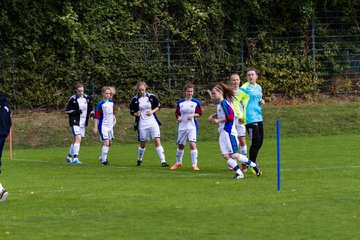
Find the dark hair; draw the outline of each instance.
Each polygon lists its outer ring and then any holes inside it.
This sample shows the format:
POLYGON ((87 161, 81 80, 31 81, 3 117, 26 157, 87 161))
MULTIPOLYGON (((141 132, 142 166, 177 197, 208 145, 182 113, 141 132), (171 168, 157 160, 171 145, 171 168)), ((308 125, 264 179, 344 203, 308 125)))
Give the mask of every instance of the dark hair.
POLYGON ((249 71, 253 71, 258 75, 259 75, 258 70, 255 68, 250 68, 245 72, 248 73, 249 71))
POLYGON ((221 91, 224 98, 229 101, 232 102, 233 96, 234 98, 234 93, 232 89, 233 88, 231 88, 227 85, 223 83, 220 83, 216 85, 215 84, 214 89, 218 89, 216 90, 221 91))
POLYGON ((3 104, 7 102, 7 97, 5 93, 0 93, 0 103, 3 104))
POLYGON ((81 87, 85 87, 84 86, 83 84, 79 82, 75 82, 74 84, 74 88, 75 90, 81 87))
POLYGON ((232 75, 236 75, 240 76, 240 74, 236 71, 231 71, 230 74, 230 78, 232 75))

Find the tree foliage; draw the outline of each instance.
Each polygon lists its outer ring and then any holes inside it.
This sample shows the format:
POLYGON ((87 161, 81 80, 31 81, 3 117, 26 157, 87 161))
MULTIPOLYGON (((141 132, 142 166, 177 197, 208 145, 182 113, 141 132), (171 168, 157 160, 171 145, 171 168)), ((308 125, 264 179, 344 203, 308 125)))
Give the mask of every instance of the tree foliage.
POLYGON ((309 48, 306 38, 309 34, 309 27, 314 20, 318 10, 336 9, 344 12, 343 21, 354 23, 354 27, 350 31, 359 33, 359 26, 356 11, 360 4, 355 1, 330 0, 326 1, 254 0, 186 0, 182 1, 170 0, 99 1, 91 0, 45 0, 41 1, 21 0, 2 0, 0 4, 0 91, 11 93, 16 90, 16 97, 23 107, 32 108, 44 107, 53 108, 63 107, 72 91, 74 81, 85 82, 89 94, 99 93, 102 86, 111 85, 117 88, 116 100, 127 103, 134 92, 132 87, 138 80, 146 80, 149 86, 169 105, 173 104, 175 99, 180 97, 183 84, 189 80, 197 85, 200 93, 215 82, 226 81, 230 71, 238 71, 243 73, 246 67, 257 67, 262 73, 264 88, 267 94, 279 93, 291 97, 315 93, 320 82, 314 71, 315 67, 308 52, 294 52, 290 44, 278 41, 277 37, 287 37, 300 32, 305 37, 296 43, 305 50, 309 48), (170 65, 167 59, 170 53, 173 60, 170 65), (171 46, 173 53, 168 51, 171 46))

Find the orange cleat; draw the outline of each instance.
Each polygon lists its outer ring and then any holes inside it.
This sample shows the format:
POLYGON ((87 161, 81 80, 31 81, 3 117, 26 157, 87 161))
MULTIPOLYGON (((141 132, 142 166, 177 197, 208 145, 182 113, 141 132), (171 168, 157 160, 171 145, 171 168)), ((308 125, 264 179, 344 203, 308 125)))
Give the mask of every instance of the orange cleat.
POLYGON ((195 171, 199 171, 200 170, 198 166, 192 166, 192 169, 195 171))
POLYGON ((177 164, 177 163, 173 165, 172 166, 170 169, 170 170, 174 170, 182 166, 182 164, 177 164))

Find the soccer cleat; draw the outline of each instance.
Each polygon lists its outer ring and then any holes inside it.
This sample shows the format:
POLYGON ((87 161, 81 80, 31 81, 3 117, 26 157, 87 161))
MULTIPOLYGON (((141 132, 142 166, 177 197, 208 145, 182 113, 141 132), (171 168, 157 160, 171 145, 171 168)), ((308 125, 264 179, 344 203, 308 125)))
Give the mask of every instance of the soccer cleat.
POLYGON ((5 201, 8 195, 8 193, 4 188, 0 193, 0 201, 3 202, 5 201))
POLYGON ((81 161, 80 162, 78 158, 73 158, 75 159, 71 162, 74 164, 82 164, 81 161))
POLYGON ((199 171, 200 170, 198 166, 192 166, 192 169, 195 171, 199 171))
POLYGON ((142 162, 141 160, 137 160, 137 166, 141 166, 142 162))
POLYGON ((67 157, 66 160, 67 163, 72 163, 72 161, 71 157, 67 157))
POLYGON ((242 169, 241 170, 242 172, 246 172, 247 170, 247 165, 246 164, 242 164, 242 169))
POLYGON ((256 164, 256 166, 252 168, 252 172, 257 176, 259 177, 261 174, 261 170, 258 164, 256 164))
POLYGON ((161 166, 162 164, 162 167, 169 167, 169 166, 166 162, 162 162, 161 166))
POLYGON ((244 175, 241 171, 240 173, 236 173, 233 178, 234 179, 244 179, 244 175))
POLYGON ((182 166, 182 164, 174 163, 176 164, 172 165, 172 168, 171 166, 170 170, 174 170, 182 166))
POLYGON ((106 159, 106 161, 103 161, 101 162, 102 166, 106 166, 110 164, 109 163, 106 159))

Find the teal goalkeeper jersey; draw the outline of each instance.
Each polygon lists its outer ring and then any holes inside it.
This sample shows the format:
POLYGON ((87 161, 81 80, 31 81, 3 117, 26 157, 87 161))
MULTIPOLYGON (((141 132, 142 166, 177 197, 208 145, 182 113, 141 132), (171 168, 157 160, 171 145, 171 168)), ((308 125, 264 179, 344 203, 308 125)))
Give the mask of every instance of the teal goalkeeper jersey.
POLYGON ((248 82, 241 86, 236 96, 235 95, 234 103, 235 113, 239 118, 240 119, 244 118, 244 124, 248 124, 256 122, 260 122, 263 121, 262 112, 262 104, 261 106, 260 101, 262 98, 262 90, 261 86, 257 84, 253 85, 252 85, 248 82), (244 109, 243 113, 241 112, 239 107, 238 107, 240 102, 242 102, 244 109))

